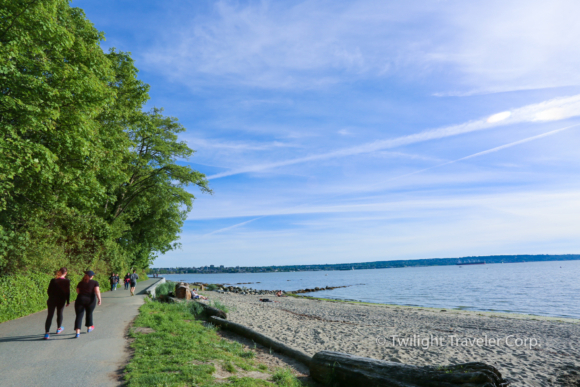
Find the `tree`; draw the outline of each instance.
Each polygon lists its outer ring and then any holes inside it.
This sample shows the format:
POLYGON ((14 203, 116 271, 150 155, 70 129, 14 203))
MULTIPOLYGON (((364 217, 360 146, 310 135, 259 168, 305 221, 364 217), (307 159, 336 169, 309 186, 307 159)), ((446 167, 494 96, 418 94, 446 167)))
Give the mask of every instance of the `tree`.
POLYGON ((145 114, 142 107, 148 99, 149 86, 137 79, 137 70, 129 54, 112 50, 106 55, 99 46, 103 38, 79 8, 71 8, 68 0, 0 0, 0 273, 30 270, 48 271, 63 263, 79 270, 89 267, 128 269, 129 265, 145 269, 156 252, 164 252, 172 248, 194 197, 184 189, 189 184, 197 185, 204 192, 209 192, 204 175, 176 163, 176 158, 186 158, 194 152, 177 140, 177 133, 185 129, 175 119, 163 117, 159 108, 145 114))
POLYGON ((184 127, 171 117, 165 117, 161 114, 162 110, 154 108, 148 113, 143 113, 142 117, 128 132, 133 144, 133 150, 125 161, 128 180, 113 190, 115 201, 106 204, 106 216, 111 225, 120 222, 129 226, 119 238, 119 242, 127 251, 131 251, 133 258, 132 264, 141 267, 149 265, 154 257, 154 252, 164 253, 178 246, 174 241, 178 238, 179 233, 188 213, 191 209, 195 196, 184 189, 190 185, 196 185, 202 192, 211 193, 205 176, 189 167, 177 164, 176 159, 188 159, 193 153, 186 143, 178 141, 178 133, 186 131, 184 127))

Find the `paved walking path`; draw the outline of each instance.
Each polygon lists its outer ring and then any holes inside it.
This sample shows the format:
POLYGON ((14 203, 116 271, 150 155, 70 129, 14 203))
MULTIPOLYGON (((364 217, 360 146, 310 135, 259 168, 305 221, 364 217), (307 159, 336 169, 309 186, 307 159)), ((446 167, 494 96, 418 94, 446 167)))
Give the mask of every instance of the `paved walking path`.
POLYGON ((65 329, 61 335, 55 335, 56 325, 56 312, 51 329, 51 338, 43 341, 46 310, 25 317, 0 324, 0 383, 1 387, 24 386, 61 387, 66 386, 117 386, 121 384, 119 377, 128 358, 125 335, 128 325, 138 313, 138 308, 143 304, 145 295, 143 290, 160 280, 156 278, 140 282, 136 286, 136 296, 131 297, 129 291, 121 288, 113 292, 102 293, 102 305, 96 307, 94 314, 95 330, 89 334, 83 328, 80 338, 74 340, 74 305, 65 308, 63 325, 65 329))

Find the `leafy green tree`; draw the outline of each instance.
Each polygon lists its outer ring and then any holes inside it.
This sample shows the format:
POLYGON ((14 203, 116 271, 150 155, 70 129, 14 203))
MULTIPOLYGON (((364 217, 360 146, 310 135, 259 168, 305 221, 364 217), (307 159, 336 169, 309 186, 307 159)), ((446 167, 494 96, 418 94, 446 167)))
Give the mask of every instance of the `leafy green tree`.
POLYGON ((195 197, 184 189, 192 183, 205 192, 210 192, 204 175, 178 164, 176 159, 188 157, 194 152, 177 139, 177 134, 185 129, 173 118, 163 117, 159 108, 145 114, 142 110, 147 99, 149 86, 137 79, 137 70, 129 54, 112 50, 106 55, 99 46, 103 36, 78 8, 71 8, 68 0, 0 0, 0 274, 27 270, 50 271, 62 264, 76 269, 125 270, 131 267, 146 268, 157 252, 165 252, 176 246, 175 241, 195 197))
POLYGON ((133 259, 132 264, 142 268, 148 266, 154 257, 154 252, 164 253, 178 246, 175 242, 188 213, 191 209, 195 197, 184 188, 190 185, 195 185, 203 192, 211 192, 204 175, 192 169, 188 166, 178 165, 175 160, 189 158, 193 153, 186 143, 178 141, 178 133, 185 131, 184 127, 171 117, 165 117, 161 114, 162 110, 153 108, 149 113, 144 113, 141 119, 128 133, 133 143, 134 150, 125 162, 129 179, 114 190, 116 200, 108 206, 108 219, 112 224, 121 221, 129 226, 118 241, 126 250, 132 252, 133 259))

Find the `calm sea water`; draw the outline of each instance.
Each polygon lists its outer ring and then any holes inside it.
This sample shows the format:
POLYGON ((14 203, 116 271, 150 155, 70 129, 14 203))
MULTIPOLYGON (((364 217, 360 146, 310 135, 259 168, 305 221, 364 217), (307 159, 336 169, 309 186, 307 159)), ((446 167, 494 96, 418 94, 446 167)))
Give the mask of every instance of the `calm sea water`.
POLYGON ((294 290, 317 287, 351 285, 346 288, 308 293, 316 297, 354 300, 367 302, 429 307, 517 313, 559 317, 580 318, 580 261, 565 261, 561 262, 541 262, 506 264, 492 264, 460 267, 452 266, 340 271, 292 272, 288 273, 208 274, 186 274, 164 275, 168 280, 177 281, 232 284, 255 282, 243 286, 259 289, 273 289, 294 290))

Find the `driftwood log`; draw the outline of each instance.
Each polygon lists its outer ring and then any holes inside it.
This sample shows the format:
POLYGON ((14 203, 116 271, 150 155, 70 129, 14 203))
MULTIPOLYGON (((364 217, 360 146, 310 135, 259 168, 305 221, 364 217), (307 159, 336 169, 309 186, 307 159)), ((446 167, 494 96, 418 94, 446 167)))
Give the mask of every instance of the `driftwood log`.
POLYGON ((322 351, 314 355, 310 364, 310 375, 314 380, 327 386, 346 387, 360 386, 369 387, 500 387, 508 386, 509 382, 505 381, 497 369, 483 363, 468 363, 451 366, 429 367, 419 367, 405 364, 355 356, 338 352, 322 351))
POLYGON ((175 294, 176 298, 188 300, 192 299, 191 298, 191 291, 189 287, 186 283, 181 282, 176 284, 175 289, 175 294))
POLYGON ((206 289, 205 284, 201 283, 193 283, 192 285, 196 287, 201 291, 205 291, 206 289))
MULTIPOLYGON (((272 339, 262 334, 242 325, 213 316, 209 318, 209 321, 216 325, 247 338, 251 339, 255 342, 280 353, 284 354, 309 366, 312 358, 306 354, 298 350, 292 348, 282 343, 272 339)), ((354 387, 355 385, 349 386, 354 387)))

